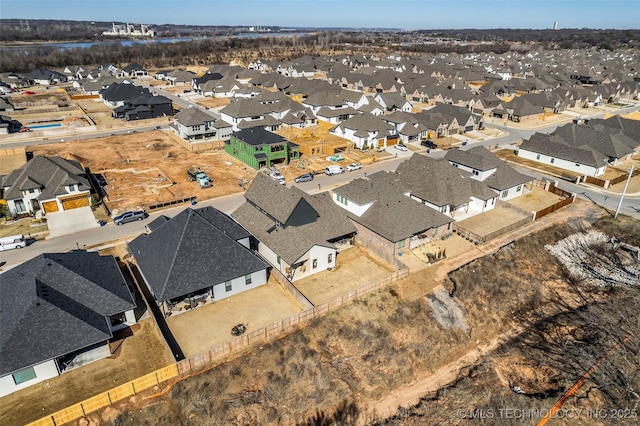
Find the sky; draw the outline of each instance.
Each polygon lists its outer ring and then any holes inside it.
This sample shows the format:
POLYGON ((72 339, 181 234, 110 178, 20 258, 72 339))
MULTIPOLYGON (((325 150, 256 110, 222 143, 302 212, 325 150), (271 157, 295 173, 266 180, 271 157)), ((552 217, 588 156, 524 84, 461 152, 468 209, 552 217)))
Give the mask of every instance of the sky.
POLYGON ((640 0, 447 0, 211 0, 0 0, 0 18, 41 19, 54 19, 161 24, 254 26, 311 27, 390 28, 413 29, 505 28, 541 29, 552 28, 556 20, 559 28, 640 29, 640 0))

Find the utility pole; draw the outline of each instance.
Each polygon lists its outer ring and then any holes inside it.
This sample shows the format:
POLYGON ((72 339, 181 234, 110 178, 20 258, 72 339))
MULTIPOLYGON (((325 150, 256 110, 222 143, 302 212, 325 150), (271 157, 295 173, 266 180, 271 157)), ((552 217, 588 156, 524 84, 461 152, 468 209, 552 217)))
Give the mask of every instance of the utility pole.
POLYGON ((624 196, 631 178, 634 167, 634 165, 631 165, 631 167, 629 170, 628 178, 627 179, 620 198, 617 208, 614 215, 614 219, 617 218, 619 212, 621 208, 624 196))

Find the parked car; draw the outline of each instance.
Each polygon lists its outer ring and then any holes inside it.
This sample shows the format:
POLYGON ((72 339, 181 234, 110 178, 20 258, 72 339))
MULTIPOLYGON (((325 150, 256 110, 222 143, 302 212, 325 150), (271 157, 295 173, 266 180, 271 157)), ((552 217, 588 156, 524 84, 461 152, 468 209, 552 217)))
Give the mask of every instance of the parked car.
POLYGON ((362 169, 362 164, 358 163, 352 163, 348 165, 347 164, 346 171, 353 171, 357 170, 362 169))
POLYGON ((431 149, 437 149, 437 144, 430 140, 423 140, 422 142, 421 140, 421 145, 431 149))
POLYGON ((15 235, 4 237, 0 239, 0 251, 3 251, 13 249, 20 249, 26 246, 26 242, 23 235, 15 235))
POLYGON ((312 174, 310 173, 307 173, 300 175, 294 179, 295 183, 299 183, 304 182, 313 181, 314 178, 312 174))
POLYGON ((402 151, 408 151, 408 149, 406 145, 402 144, 397 144, 396 143, 395 148, 402 151))
POLYGON ((143 209, 138 211, 128 211, 121 214, 113 218, 115 225, 122 225, 129 222, 136 221, 140 221, 149 216, 143 209))
POLYGON ((345 171, 343 167, 336 165, 333 165, 325 167, 325 174, 328 175, 332 175, 344 173, 345 171))
POLYGON ((282 185, 286 185, 286 183, 285 178, 281 175, 278 177, 273 178, 276 182, 282 185))

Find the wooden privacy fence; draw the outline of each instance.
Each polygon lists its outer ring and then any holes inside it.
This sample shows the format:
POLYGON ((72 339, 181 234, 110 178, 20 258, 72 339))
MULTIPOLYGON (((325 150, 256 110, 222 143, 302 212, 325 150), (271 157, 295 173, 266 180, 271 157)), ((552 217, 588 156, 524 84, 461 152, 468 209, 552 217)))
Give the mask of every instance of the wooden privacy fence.
MULTIPOLYGON (((536 212, 534 220, 537 220, 542 217, 569 204, 573 203, 575 200, 575 194, 571 194, 564 199, 555 204, 544 209, 536 212)), ((566 192, 561 190, 559 191, 566 192)))
MULTIPOLYGON (((628 173, 624 174, 610 180, 609 181, 609 186, 625 181, 628 177, 628 173)), ((640 168, 638 168, 633 171, 631 175, 633 177, 639 175, 640 175, 640 168)))
POLYGON ((80 418, 87 414, 98 410, 150 388, 175 377, 179 375, 177 365, 173 364, 121 385, 110 390, 97 395, 63 409, 29 424, 26 426, 58 426, 80 418))
POLYGON ((584 182, 596 185, 601 187, 606 188, 609 186, 609 181, 601 179, 596 178, 591 176, 584 176, 583 179, 584 182))
POLYGON ((208 350, 126 383, 28 424, 27 426, 58 426, 80 418, 94 411, 98 410, 169 380, 194 373, 222 362, 230 355, 239 354, 252 347, 265 344, 276 340, 308 324, 313 320, 400 279, 407 277, 409 273, 409 269, 405 265, 404 268, 373 282, 354 290, 345 293, 320 305, 308 309, 270 324, 254 331, 241 335, 236 339, 214 347, 208 350))

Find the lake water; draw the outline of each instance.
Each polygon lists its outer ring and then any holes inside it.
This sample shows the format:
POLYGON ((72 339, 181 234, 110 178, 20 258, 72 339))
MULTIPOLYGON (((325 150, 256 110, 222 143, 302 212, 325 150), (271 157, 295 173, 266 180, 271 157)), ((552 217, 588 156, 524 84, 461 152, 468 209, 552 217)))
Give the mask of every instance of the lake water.
MULTIPOLYGON (((6 45, 0 44, 3 49, 29 49, 35 47, 52 47, 61 49, 88 48, 97 45, 105 45, 117 43, 123 46, 131 46, 135 44, 166 43, 172 43, 197 40, 202 40, 207 38, 182 37, 184 38, 160 38, 150 39, 128 40, 101 41, 97 42, 74 42, 64 43, 52 42, 23 45, 6 45)), ((275 32, 273 33, 243 33, 230 36, 228 37, 238 38, 279 37, 294 36, 299 37, 308 35, 308 33, 282 32, 275 32)))

